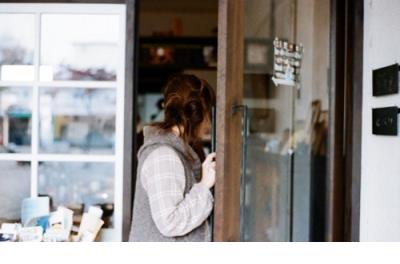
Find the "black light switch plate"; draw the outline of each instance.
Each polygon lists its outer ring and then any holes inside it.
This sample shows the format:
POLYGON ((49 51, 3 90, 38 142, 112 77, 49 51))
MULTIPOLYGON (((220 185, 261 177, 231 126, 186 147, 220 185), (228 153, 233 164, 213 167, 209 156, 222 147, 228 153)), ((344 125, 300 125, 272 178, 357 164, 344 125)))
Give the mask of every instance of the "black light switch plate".
POLYGON ((393 65, 378 69, 374 70, 373 73, 373 96, 379 96, 393 94, 397 94, 399 90, 399 64, 393 64, 393 65))
POLYGON ((378 135, 394 135, 392 136, 398 135, 398 107, 394 106, 396 107, 392 107, 378 108, 372 109, 373 134, 378 135))

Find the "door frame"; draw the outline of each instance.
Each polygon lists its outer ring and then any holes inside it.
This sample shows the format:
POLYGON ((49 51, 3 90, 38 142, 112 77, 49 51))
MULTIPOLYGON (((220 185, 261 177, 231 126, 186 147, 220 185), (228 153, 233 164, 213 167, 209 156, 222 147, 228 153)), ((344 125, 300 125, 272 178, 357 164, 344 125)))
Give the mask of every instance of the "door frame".
POLYGON ((240 237, 240 174, 241 143, 242 139, 241 134, 241 117, 239 113, 233 114, 233 107, 242 103, 243 91, 243 60, 244 46, 243 39, 244 19, 243 14, 244 0, 219 0, 218 5, 218 55, 217 78, 217 108, 216 151, 217 155, 216 162, 216 174, 214 216, 214 232, 213 237, 214 241, 239 241, 240 237))
MULTIPOLYGON (((325 241, 359 241, 359 220, 360 198, 362 105, 363 37, 363 0, 331 0, 331 17, 330 84, 327 174, 325 241)), ((214 226, 214 241, 240 241, 240 177, 241 115, 232 111, 233 106, 242 103, 243 77, 243 68, 244 0, 233 1, 225 0, 219 0, 218 7, 218 56, 217 101, 217 172, 215 189, 214 226)))
POLYGON ((331 69, 330 114, 329 140, 330 150, 328 162, 327 207, 326 215, 327 223, 325 237, 326 241, 359 241, 360 207, 361 165, 362 104, 363 90, 363 54, 364 0, 331 0, 332 13, 331 20, 331 61, 332 65, 331 69))

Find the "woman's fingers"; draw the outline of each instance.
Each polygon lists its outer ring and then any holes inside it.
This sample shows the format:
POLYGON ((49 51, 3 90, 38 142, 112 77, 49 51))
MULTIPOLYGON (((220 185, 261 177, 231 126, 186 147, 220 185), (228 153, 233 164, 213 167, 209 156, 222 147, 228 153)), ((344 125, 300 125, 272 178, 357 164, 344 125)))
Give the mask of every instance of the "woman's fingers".
POLYGON ((216 155, 216 153, 212 153, 207 156, 202 165, 202 177, 201 181, 209 188, 211 188, 215 183, 215 176, 216 172, 215 170, 216 166, 216 162, 212 159, 214 159, 216 155))
POLYGON ((211 163, 211 169, 212 167, 215 171, 216 166, 216 162, 215 161, 211 163))
POLYGON ((216 154, 214 151, 213 153, 211 153, 206 157, 205 162, 210 162, 215 158, 216 154))

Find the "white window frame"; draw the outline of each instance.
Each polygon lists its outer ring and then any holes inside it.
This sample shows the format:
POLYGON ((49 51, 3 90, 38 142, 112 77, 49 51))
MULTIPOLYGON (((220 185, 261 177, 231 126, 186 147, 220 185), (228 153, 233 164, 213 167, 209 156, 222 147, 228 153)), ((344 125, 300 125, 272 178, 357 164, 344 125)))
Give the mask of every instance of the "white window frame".
POLYGON ((125 70, 126 4, 82 4, 78 3, 64 4, 53 3, 49 4, 29 4, 12 3, 8 4, 0 4, 0 14, 33 14, 35 17, 35 30, 34 59, 33 63, 34 69, 34 81, 0 81, 0 86, 7 86, 28 87, 32 88, 32 120, 31 153, 9 154, 0 154, 0 161, 31 161, 31 196, 35 198, 38 194, 38 165, 40 161, 77 162, 110 162, 114 163, 114 227, 111 229, 102 229, 102 240, 107 241, 122 241, 123 203, 123 168, 124 110, 125 70), (46 82, 40 81, 39 75, 40 63, 40 52, 41 20, 40 18, 42 14, 87 14, 118 15, 120 20, 119 28, 118 55, 118 62, 116 71, 117 75, 116 81, 56 81, 46 82), (115 113, 116 117, 115 132, 115 153, 110 155, 77 154, 43 154, 39 153, 39 89, 42 87, 85 88, 111 88, 116 89, 116 106, 115 113))

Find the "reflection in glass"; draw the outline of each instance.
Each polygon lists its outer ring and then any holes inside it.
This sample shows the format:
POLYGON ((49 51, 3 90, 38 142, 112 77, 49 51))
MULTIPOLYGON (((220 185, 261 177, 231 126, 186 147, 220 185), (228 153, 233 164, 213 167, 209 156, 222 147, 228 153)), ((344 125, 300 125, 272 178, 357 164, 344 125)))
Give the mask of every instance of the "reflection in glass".
POLYGON ((0 87, 0 153, 25 153, 30 152, 31 138, 31 116, 32 94, 31 88, 27 87, 0 87))
POLYGON ((75 221, 78 222, 81 215, 88 210, 89 206, 99 206, 104 210, 103 219, 105 222, 105 227, 112 227, 113 223, 114 197, 114 167, 113 163, 104 163, 66 162, 42 162, 39 166, 38 190, 40 195, 48 195, 51 199, 53 209, 61 205, 71 208, 75 213, 75 221))
POLYGON ((44 81, 59 80, 87 80, 110 81, 116 80, 117 50, 119 31, 118 15, 94 15, 72 14, 46 14, 41 16, 41 60, 40 79, 44 81))
POLYGON ((0 14, 0 80, 5 81, 32 81, 34 78, 33 64, 34 36, 34 16, 27 14, 0 14))
POLYGON ((76 154, 82 153, 99 154, 110 154, 114 153, 115 139, 115 120, 116 94, 114 89, 95 89, 73 88, 40 88, 40 152, 53 153, 76 154))
POLYGON ((257 60, 246 60, 244 67, 244 102, 249 108, 249 132, 247 150, 246 168, 243 190, 241 224, 241 240, 246 241, 290 241, 290 184, 292 163, 291 162, 291 136, 293 132, 293 99, 295 95, 293 88, 284 86, 276 87, 271 80, 272 76, 273 55, 273 39, 277 36, 283 38, 290 38, 293 31, 287 24, 291 17, 291 8, 292 0, 250 0, 245 2, 245 29, 244 34, 245 54, 264 57, 265 62, 260 66, 257 60), (257 43, 257 50, 253 47, 257 43))
POLYGON ((244 102, 249 108, 249 133, 247 149, 247 167, 242 188, 244 195, 242 202, 241 228, 242 241, 322 241, 324 236, 326 162, 329 101, 328 71, 329 64, 330 0, 314 0, 305 2, 300 0, 247 0, 245 4, 245 18, 244 43, 247 54, 258 51, 247 43, 265 44, 265 50, 272 49, 272 41, 277 37, 304 46, 304 54, 300 72, 300 88, 284 85, 275 86, 271 81, 272 76, 270 71, 274 58, 267 53, 258 52, 266 61, 265 67, 259 67, 248 60, 244 65, 244 102))
POLYGON ((30 197, 30 162, 14 161, 0 161, 0 220, 0 224, 6 222, 14 223, 15 222, 20 222, 21 203, 23 199, 30 197))
POLYGON ((288 241, 289 237, 290 227, 289 209, 290 175, 291 170, 290 155, 288 154, 270 152, 265 149, 266 144, 264 139, 258 135, 251 135, 248 140, 248 148, 245 199, 245 203, 244 218, 242 219, 243 229, 243 241, 288 241))

